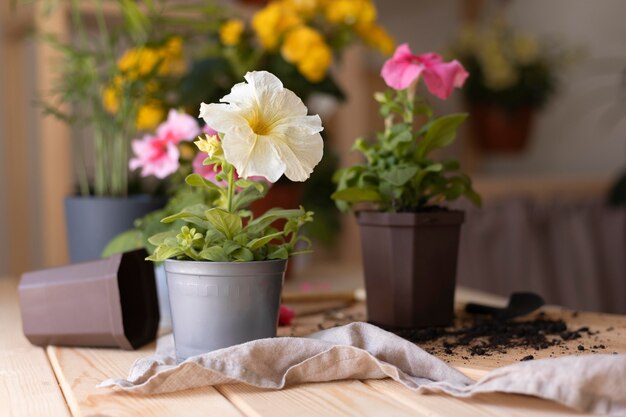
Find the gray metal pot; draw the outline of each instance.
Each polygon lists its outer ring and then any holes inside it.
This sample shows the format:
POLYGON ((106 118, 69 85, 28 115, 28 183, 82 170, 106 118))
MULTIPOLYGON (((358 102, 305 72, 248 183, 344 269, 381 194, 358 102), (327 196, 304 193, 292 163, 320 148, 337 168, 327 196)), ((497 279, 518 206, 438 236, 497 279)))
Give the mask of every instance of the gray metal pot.
POLYGON ((257 339, 274 337, 276 333, 281 293, 287 260, 252 262, 212 262, 165 260, 165 266, 169 294, 177 362, 183 361, 189 357, 257 339))
POLYGON ((77 196, 65 198, 65 213, 70 259, 72 263, 99 259, 107 243, 118 234, 132 228, 135 219, 140 218, 149 213, 164 206, 167 200, 165 198, 148 195, 136 195, 127 197, 87 197, 77 196))

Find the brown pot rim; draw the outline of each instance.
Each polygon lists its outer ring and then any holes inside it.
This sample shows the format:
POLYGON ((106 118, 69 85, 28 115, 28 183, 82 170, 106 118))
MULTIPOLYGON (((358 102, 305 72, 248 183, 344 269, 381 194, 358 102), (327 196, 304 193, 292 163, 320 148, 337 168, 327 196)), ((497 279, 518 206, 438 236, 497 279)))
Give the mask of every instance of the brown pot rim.
POLYGON ((361 211, 356 213, 357 221, 359 225, 364 226, 396 227, 421 227, 449 225, 450 226, 459 225, 464 222, 465 214, 463 210, 445 210, 429 212, 411 212, 395 213, 372 211, 361 211))

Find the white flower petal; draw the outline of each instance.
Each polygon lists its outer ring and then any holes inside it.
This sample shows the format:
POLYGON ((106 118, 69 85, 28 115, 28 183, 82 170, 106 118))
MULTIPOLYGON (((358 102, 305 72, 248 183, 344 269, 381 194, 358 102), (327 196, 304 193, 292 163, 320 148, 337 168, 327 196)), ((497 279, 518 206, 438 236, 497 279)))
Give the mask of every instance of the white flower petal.
POLYGON ((236 135, 226 134, 223 139, 222 144, 225 158, 235 167, 239 176, 244 178, 248 178, 254 176, 262 176, 266 178, 271 182, 275 182, 282 176, 285 171, 285 164, 281 159, 275 147, 274 141, 270 138, 253 134, 247 135, 236 135))
POLYGON ((308 179, 314 168, 321 160, 323 155, 323 140, 319 132, 313 135, 303 134, 297 129, 289 129, 282 139, 275 142, 280 157, 285 163, 285 175, 292 181, 304 181, 308 179))
POLYGON ((235 129, 239 129, 243 127, 248 126, 247 130, 251 130, 246 119, 242 117, 240 111, 228 104, 219 104, 215 103, 209 104, 201 103, 200 117, 202 117, 207 124, 217 131, 224 133, 235 129))
POLYGON ((265 71, 254 71, 246 74, 245 78, 247 82, 235 85, 229 94, 223 97, 220 104, 201 104, 200 117, 204 118, 205 122, 223 135, 222 143, 226 160, 235 167, 239 175, 245 178, 252 176, 262 176, 275 183, 284 173, 292 181, 305 181, 322 158, 323 150, 323 142, 320 133, 323 129, 319 116, 307 116, 307 108, 299 97, 291 91, 284 88, 282 82, 274 75, 265 71))

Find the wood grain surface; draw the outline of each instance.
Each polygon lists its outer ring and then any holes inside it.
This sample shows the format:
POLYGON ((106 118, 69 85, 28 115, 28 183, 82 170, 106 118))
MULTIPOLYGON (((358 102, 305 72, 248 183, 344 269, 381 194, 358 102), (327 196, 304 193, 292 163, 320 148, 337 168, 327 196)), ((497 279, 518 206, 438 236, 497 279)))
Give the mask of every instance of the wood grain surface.
POLYGON ((16 289, 17 280, 0 277, 0 417, 65 417, 70 415, 69 411, 45 352, 42 348, 33 346, 23 336, 16 289))

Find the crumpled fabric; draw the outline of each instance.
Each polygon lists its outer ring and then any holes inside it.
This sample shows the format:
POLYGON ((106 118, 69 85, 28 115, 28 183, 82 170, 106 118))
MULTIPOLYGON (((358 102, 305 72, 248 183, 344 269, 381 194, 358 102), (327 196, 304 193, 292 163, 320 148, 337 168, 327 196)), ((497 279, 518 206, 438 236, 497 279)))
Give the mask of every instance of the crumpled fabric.
POLYGON ((156 354, 138 360, 133 364, 127 379, 109 379, 98 385, 104 388, 115 388, 139 394, 157 394, 199 387, 235 383, 242 383, 261 388, 278 389, 302 383, 354 379, 364 380, 390 378, 419 393, 438 392, 460 397, 467 397, 480 393, 500 392, 529 395, 555 401, 581 411, 616 416, 626 416, 626 355, 592 354, 522 362, 497 369, 475 382, 434 356, 410 342, 370 324, 358 322, 321 331, 306 337, 282 337, 257 340, 190 358, 176 365, 173 336, 169 333, 158 340, 156 354))

